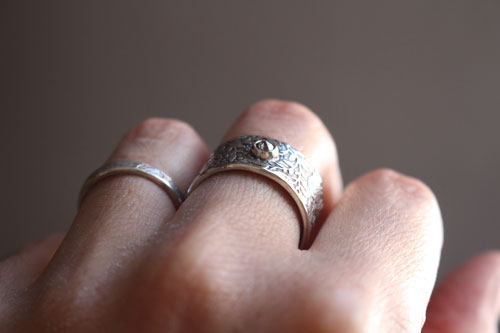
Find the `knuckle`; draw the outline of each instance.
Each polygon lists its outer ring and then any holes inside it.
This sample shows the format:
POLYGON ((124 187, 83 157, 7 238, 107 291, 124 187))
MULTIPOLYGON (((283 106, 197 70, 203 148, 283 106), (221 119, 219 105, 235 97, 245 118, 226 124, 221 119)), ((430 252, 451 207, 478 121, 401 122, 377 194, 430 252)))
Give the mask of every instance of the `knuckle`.
POLYGON ((236 281, 233 277, 233 269, 222 259, 218 259, 212 248, 205 246, 194 247, 190 246, 185 248, 181 246, 171 251, 172 252, 147 274, 149 283, 144 283, 143 292, 147 294, 147 303, 160 318, 171 313, 177 313, 189 308, 191 313, 196 315, 199 319, 210 322, 216 313, 228 313, 236 288, 236 281))
POLYGON ((174 261, 178 267, 175 271, 183 271, 182 277, 187 289, 191 290, 193 294, 204 299, 217 298, 223 295, 227 290, 232 288, 233 282, 231 278, 231 269, 228 263, 211 249, 206 248, 209 246, 202 246, 204 249, 200 251, 196 250, 178 251, 175 256, 174 261), (187 276, 190 278, 185 278, 187 276))
MULTIPOLYGON (((306 141, 319 143, 305 150, 312 150, 321 151, 321 153, 313 153, 309 151, 308 157, 314 156, 315 159, 323 159, 316 161, 319 165, 323 165, 326 158, 330 159, 329 163, 337 163, 337 151, 335 142, 330 133, 321 120, 315 113, 305 106, 297 102, 268 99, 256 103, 245 110, 237 122, 238 125, 244 127, 246 132, 251 132, 257 134, 262 131, 262 123, 279 124, 280 130, 276 132, 278 138, 291 144, 304 153, 304 148, 309 145, 304 143, 305 139, 306 141)), ((259 133, 261 134, 266 135, 266 133, 259 133)))
POLYGON ((370 320, 374 318, 373 314, 368 313, 371 309, 370 302, 369 293, 361 288, 352 286, 344 287, 337 286, 333 288, 326 286, 323 288, 316 288, 317 292, 311 296, 309 291, 308 303, 306 307, 307 311, 301 316, 302 325, 314 332, 366 332, 371 324, 370 320))
POLYGON ((127 133, 126 139, 130 140, 153 139, 163 139, 168 138, 169 140, 184 139, 194 136, 196 136, 196 133, 190 125, 182 121, 176 119, 158 118, 149 118, 144 120, 127 133))
POLYGON ((379 191, 390 194, 391 193, 397 196, 401 199, 410 199, 410 201, 430 205, 434 205, 437 201, 435 195, 429 187, 421 181, 415 178, 403 175, 391 169, 384 168, 373 171, 363 177, 374 187, 379 191))
POLYGON ((321 120, 308 108, 302 104, 292 101, 286 101, 267 99, 268 100, 263 100, 256 103, 246 110, 243 114, 243 119, 256 119, 263 120, 261 119, 272 120, 286 121, 302 124, 302 126, 323 126, 321 120))
POLYGON ((126 159, 140 160, 149 163, 161 165, 164 161, 162 152, 184 148, 191 151, 202 153, 206 153, 206 148, 202 140, 193 128, 188 124, 179 120, 174 119, 156 118, 148 118, 137 125, 126 133, 116 149, 112 154, 110 159, 115 160, 126 159))
POLYGON ((403 175, 390 169, 380 169, 369 173, 362 177, 358 185, 362 186, 363 191, 368 197, 369 203, 374 201, 374 209, 384 222, 387 229, 388 223, 396 227, 394 230, 398 230, 414 235, 411 237, 420 237, 427 244, 442 244, 443 230, 442 231, 441 215, 439 205, 435 196, 431 189, 421 181, 417 179, 403 175))

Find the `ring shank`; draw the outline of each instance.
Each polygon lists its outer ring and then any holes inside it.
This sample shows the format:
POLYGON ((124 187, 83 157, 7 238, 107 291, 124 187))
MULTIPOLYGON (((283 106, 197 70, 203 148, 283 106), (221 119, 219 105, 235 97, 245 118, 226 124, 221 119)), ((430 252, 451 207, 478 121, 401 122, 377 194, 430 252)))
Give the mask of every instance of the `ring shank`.
POLYGON ((296 204, 301 216, 300 235, 299 248, 305 248, 309 245, 304 243, 309 240, 312 232, 312 223, 303 223, 308 220, 307 213, 303 204, 294 190, 287 182, 274 173, 269 172, 264 169, 260 169, 244 164, 229 164, 231 165, 226 165, 209 169, 204 173, 197 176, 191 185, 188 190, 188 194, 192 192, 196 188, 205 180, 211 176, 226 171, 249 171, 263 176, 281 185, 292 198, 296 204))
POLYGON ((78 203, 78 207, 80 207, 90 188, 103 179, 111 176, 120 175, 134 175, 146 178, 159 186, 165 191, 172 201, 175 207, 178 208, 184 200, 184 196, 178 187, 168 175, 159 169, 145 163, 130 161, 118 161, 106 164, 95 171, 87 178, 79 194, 78 203))

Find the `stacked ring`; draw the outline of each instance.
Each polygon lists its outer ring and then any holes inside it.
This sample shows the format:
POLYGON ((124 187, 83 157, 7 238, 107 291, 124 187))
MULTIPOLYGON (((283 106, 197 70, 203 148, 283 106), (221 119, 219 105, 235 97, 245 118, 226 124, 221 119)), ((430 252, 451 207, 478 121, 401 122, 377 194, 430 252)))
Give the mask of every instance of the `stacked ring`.
POLYGON ((118 161, 106 164, 96 170, 87 178, 80 192, 78 202, 78 206, 80 206, 88 191, 91 187, 104 178, 115 175, 125 174, 141 176, 150 180, 161 187, 173 201, 175 207, 178 208, 184 200, 184 196, 178 187, 168 175, 159 169, 145 163, 132 161, 118 161))

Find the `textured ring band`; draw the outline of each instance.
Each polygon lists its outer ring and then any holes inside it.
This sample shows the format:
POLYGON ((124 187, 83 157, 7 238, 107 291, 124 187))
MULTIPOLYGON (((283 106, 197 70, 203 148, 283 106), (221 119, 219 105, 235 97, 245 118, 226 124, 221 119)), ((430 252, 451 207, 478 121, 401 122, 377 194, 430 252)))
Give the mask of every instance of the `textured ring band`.
POLYGON ((312 230, 323 206, 323 198, 322 179, 318 172, 308 164, 303 154, 288 144, 268 137, 250 135, 236 138, 221 144, 212 154, 200 173, 195 179, 187 191, 189 195, 203 180, 212 175, 223 171, 234 170, 244 170, 254 172, 267 177, 281 185, 293 198, 299 209, 302 220, 299 248, 305 249, 309 244, 312 230))
POLYGON ((175 207, 178 208, 184 200, 184 196, 178 187, 168 175, 162 171, 152 166, 145 163, 132 161, 119 161, 106 164, 95 171, 87 178, 80 192, 78 202, 78 206, 80 206, 88 191, 91 187, 104 178, 109 176, 126 174, 144 177, 158 185, 164 190, 171 199, 175 207))

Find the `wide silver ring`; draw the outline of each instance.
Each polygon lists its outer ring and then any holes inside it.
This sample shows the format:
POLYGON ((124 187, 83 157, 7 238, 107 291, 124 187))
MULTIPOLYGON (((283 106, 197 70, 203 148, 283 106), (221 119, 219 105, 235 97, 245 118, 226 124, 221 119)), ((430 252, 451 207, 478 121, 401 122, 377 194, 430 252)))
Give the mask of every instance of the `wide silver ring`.
POLYGON ((192 192, 198 185, 211 175, 224 171, 233 170, 244 170, 254 172, 269 178, 283 187, 291 196, 297 205, 302 219, 299 247, 303 249, 309 246, 312 231, 323 207, 323 196, 322 179, 318 172, 308 164, 303 154, 288 144, 272 138, 261 136, 249 135, 236 138, 221 144, 211 155, 201 171, 188 189, 188 194, 192 192))
POLYGON ((124 174, 141 176, 150 180, 161 187, 165 191, 172 201, 175 207, 177 208, 181 205, 185 198, 181 191, 171 178, 161 170, 145 163, 132 161, 116 161, 104 165, 92 173, 86 180, 80 192, 78 200, 78 207, 80 206, 89 189, 98 182, 107 177, 111 176, 124 174))

